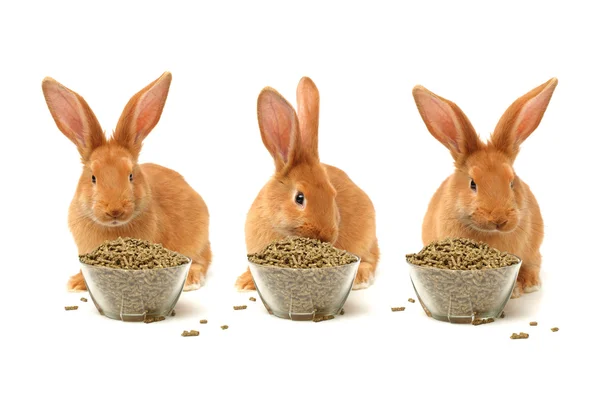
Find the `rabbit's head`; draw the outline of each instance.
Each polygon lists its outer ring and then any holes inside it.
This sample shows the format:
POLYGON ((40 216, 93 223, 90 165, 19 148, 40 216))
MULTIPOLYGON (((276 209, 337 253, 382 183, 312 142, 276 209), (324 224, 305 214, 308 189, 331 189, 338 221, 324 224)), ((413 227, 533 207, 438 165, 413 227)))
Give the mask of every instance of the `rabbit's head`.
POLYGON ((513 165, 521 144, 538 126, 548 105, 558 81, 554 78, 516 100, 504 113, 487 143, 481 141, 467 117, 456 104, 433 93, 421 86, 416 86, 413 90, 413 95, 420 113, 430 133, 449 150, 455 161, 455 173, 447 181, 449 194, 444 201, 449 206, 443 211, 455 214, 463 224, 475 230, 485 232, 511 232, 517 228, 527 206, 527 188, 516 174, 513 165))
POLYGON ((274 159, 276 170, 272 178, 263 189, 265 199, 273 228, 282 235, 296 235, 334 243, 338 236, 339 213, 336 201, 336 191, 330 181, 324 166, 320 163, 318 149, 319 94, 314 82, 305 76, 299 83, 297 90, 298 115, 290 104, 275 90, 267 87, 259 94, 257 107, 259 126, 263 143, 274 159))
POLYGON ((42 87, 48 107, 60 131, 75 144, 81 156, 83 171, 80 178, 75 199, 79 206, 81 215, 101 225, 113 227, 125 226, 147 206, 151 197, 149 187, 138 164, 138 158, 144 139, 159 121, 167 96, 171 80, 171 74, 167 72, 131 98, 121 115, 114 133, 111 138, 107 140, 94 113, 82 97, 48 76, 43 80, 42 87))

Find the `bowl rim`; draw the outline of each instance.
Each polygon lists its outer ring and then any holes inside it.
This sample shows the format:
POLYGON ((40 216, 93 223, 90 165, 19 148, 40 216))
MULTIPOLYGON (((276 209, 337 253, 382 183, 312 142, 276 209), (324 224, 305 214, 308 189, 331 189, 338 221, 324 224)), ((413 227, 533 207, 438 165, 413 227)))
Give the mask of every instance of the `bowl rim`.
POLYGON ((405 258, 406 263, 412 268, 423 269, 431 269, 443 271, 448 272, 479 272, 492 271, 512 268, 515 267, 520 267, 522 264, 522 259, 518 256, 514 254, 507 253, 507 255, 510 255, 520 260, 516 263, 508 266, 493 268, 488 268, 476 270, 468 269, 446 269, 428 266, 420 265, 416 265, 410 262, 405 258))
POLYGON ((180 254, 189 260, 185 263, 179 265, 167 267, 160 268, 146 269, 132 269, 118 268, 110 267, 99 265, 93 265, 82 262, 79 258, 79 262, 83 267, 87 267, 96 269, 100 269, 102 270, 107 269, 126 272, 131 273, 149 271, 158 271, 174 269, 181 267, 191 266, 192 259, 186 255, 180 254))
POLYGON ((342 265, 316 268, 300 268, 284 267, 272 265, 267 265, 257 264, 247 259, 249 265, 252 265, 253 267, 264 268, 267 270, 274 269, 278 269, 294 271, 301 271, 324 270, 330 270, 335 269, 340 267, 358 265, 361 263, 361 258, 357 255, 348 253, 358 259, 354 262, 342 265))

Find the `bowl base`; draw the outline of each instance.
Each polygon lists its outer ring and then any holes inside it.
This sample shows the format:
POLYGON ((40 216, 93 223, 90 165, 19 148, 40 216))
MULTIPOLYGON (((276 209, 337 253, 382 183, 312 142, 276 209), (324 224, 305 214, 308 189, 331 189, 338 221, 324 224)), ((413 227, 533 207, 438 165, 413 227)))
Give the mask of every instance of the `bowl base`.
POLYGON ((295 321, 313 321, 317 317, 333 315, 338 315, 341 310, 331 312, 331 313, 316 312, 306 313, 301 313, 285 312, 275 311, 268 309, 269 313, 279 318, 288 319, 295 321))
POLYGON ((430 313, 427 315, 437 320, 447 322, 459 324, 472 324, 475 319, 487 319, 492 318, 494 319, 499 318, 499 314, 496 315, 492 314, 482 314, 465 316, 461 316, 439 315, 430 313))
POLYGON ((170 316, 171 312, 164 314, 123 314, 100 311, 99 309, 100 314, 106 317, 111 319, 118 320, 126 322, 142 322, 149 318, 155 318, 160 316, 165 317, 170 316))

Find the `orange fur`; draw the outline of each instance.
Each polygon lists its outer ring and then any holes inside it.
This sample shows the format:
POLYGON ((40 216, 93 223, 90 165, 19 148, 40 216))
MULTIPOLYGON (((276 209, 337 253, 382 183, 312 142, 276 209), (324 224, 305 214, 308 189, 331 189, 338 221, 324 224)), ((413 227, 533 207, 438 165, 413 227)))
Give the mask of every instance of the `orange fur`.
MULTIPOLYGON (((69 209, 69 225, 80 254, 88 253, 104 241, 122 237, 132 237, 151 241, 190 257, 192 262, 184 290, 196 289, 202 285, 211 260, 211 251, 208 237, 209 215, 207 207, 200 195, 190 187, 181 175, 174 171, 155 164, 137 164, 143 140, 159 121, 168 94, 171 78, 171 73, 164 73, 161 77, 147 86, 131 98, 121 116, 112 138, 107 140, 94 114, 82 97, 50 78, 45 78, 42 85, 46 101, 58 128, 78 147, 83 163, 83 171, 69 209)), ((69 279, 67 286, 70 291, 84 291, 86 287, 81 272, 69 279)))
MULTIPOLYGON (((297 90, 298 116, 290 104, 277 91, 267 87, 260 94, 258 100, 258 119, 263 143, 275 160, 276 172, 259 193, 248 212, 245 228, 247 253, 257 253, 272 241, 290 235, 309 237, 331 242, 335 247, 349 251, 362 258, 354 284, 355 289, 365 288, 372 281, 379 257, 375 226, 375 211, 370 199, 342 170, 321 163, 318 154, 318 135, 319 93, 313 82, 305 76, 300 82, 297 90), (301 206, 294 200, 298 191, 305 195, 305 205, 301 206)), ((248 270, 237 279, 236 287, 241 290, 255 289, 251 274, 248 270)))
POLYGON ((541 284, 539 275, 541 263, 540 247, 543 239, 544 231, 542 216, 536 200, 528 185, 517 176, 512 166, 521 144, 538 126, 550 100, 557 83, 557 79, 552 79, 518 99, 507 109, 487 144, 480 140, 468 119, 457 105, 419 86, 414 87, 413 94, 419 111, 430 133, 447 147, 455 160, 455 172, 443 182, 431 199, 422 227, 423 244, 448 237, 464 237, 485 242, 502 251, 507 251, 520 257, 523 262, 512 297, 518 297, 524 292, 536 291, 541 284), (471 180, 475 183, 475 192, 472 188, 471 180))

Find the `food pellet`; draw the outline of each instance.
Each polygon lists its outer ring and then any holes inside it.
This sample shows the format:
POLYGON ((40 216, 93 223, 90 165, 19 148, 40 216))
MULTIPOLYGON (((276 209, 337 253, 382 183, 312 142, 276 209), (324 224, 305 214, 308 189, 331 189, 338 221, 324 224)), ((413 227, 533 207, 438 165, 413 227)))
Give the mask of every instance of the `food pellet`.
POLYGON ((429 298, 427 307, 433 313, 439 315, 450 315, 456 317, 465 317, 465 321, 476 312, 494 313, 501 302, 509 296, 520 260, 516 256, 498 250, 485 243, 463 238, 449 238, 433 242, 424 247, 419 253, 406 255, 407 262, 417 267, 411 268, 411 279, 421 287, 419 291, 429 298))
POLYGON ((336 317, 333 315, 325 315, 321 316, 316 316, 313 318, 313 322, 319 322, 333 319, 336 317))
POLYGON ((409 298, 408 301, 410 303, 415 303, 415 300, 413 298, 409 298))
POLYGON ((89 282, 102 291, 103 303, 103 309, 115 315, 123 313, 134 315, 164 315, 172 305, 173 298, 177 293, 182 284, 189 259, 182 254, 168 250, 160 244, 154 244, 148 241, 131 238, 118 238, 103 243, 90 253, 79 256, 80 261, 84 264, 89 266, 84 267, 84 275, 89 282))
POLYGON ((86 299, 88 298, 83 297, 82 298, 81 296, 80 301, 85 302, 89 301, 86 299))
POLYGON ((171 316, 175 316, 176 315, 176 311, 174 310, 172 310, 171 315, 171 316))
POLYGON ((506 312, 502 311, 500 317, 501 318, 505 318, 505 313, 506 312))
POLYGON ((510 338, 513 339, 525 339, 529 338, 529 334, 522 332, 518 333, 520 334, 514 333, 512 334, 510 338))
POLYGON ((77 310, 78 308, 78 306, 65 306, 65 310, 69 311, 70 310, 77 310))
POLYGON ((144 319, 144 323, 150 323, 157 322, 165 320, 165 317, 163 316, 149 316, 144 319))
POLYGON ((551 329, 552 332, 556 332, 560 329, 558 327, 554 327, 552 328, 551 329))
POLYGON ((486 318, 482 319, 475 319, 472 321, 472 325, 479 325, 491 323, 495 321, 493 318, 486 318))
POLYGON ((535 321, 533 321, 528 324, 531 326, 536 326, 539 324, 535 321))
POLYGON ((200 324, 206 324, 209 322, 205 319, 201 319, 203 320, 200 320, 200 324))
POLYGON ((236 310, 243 310, 247 308, 247 305, 241 305, 239 306, 233 306, 233 309, 236 310))
POLYGON ((352 284, 352 279, 356 272, 357 257, 346 251, 336 248, 330 243, 303 237, 291 236, 279 240, 275 240, 258 253, 248 255, 248 260, 258 266, 267 266, 269 267, 258 271, 260 278, 255 278, 261 288, 264 288, 263 301, 268 297, 270 308, 281 312, 314 316, 329 315, 337 311, 344 300, 352 284))
POLYGON ((339 314, 342 315, 346 314, 345 313, 345 310, 342 308, 339 314))
POLYGON ((249 300, 253 302, 256 302, 256 298, 252 297, 250 297, 249 300))
POLYGON ((197 336, 199 335, 199 331, 195 330, 189 330, 191 331, 184 330, 182 334, 180 335, 184 337, 197 336))
POLYGON ((405 309, 405 307, 392 307, 391 310, 393 312, 404 311, 405 309))
POLYGON ((229 328, 229 326, 227 325, 222 325, 221 328, 223 330, 225 330, 229 328))

